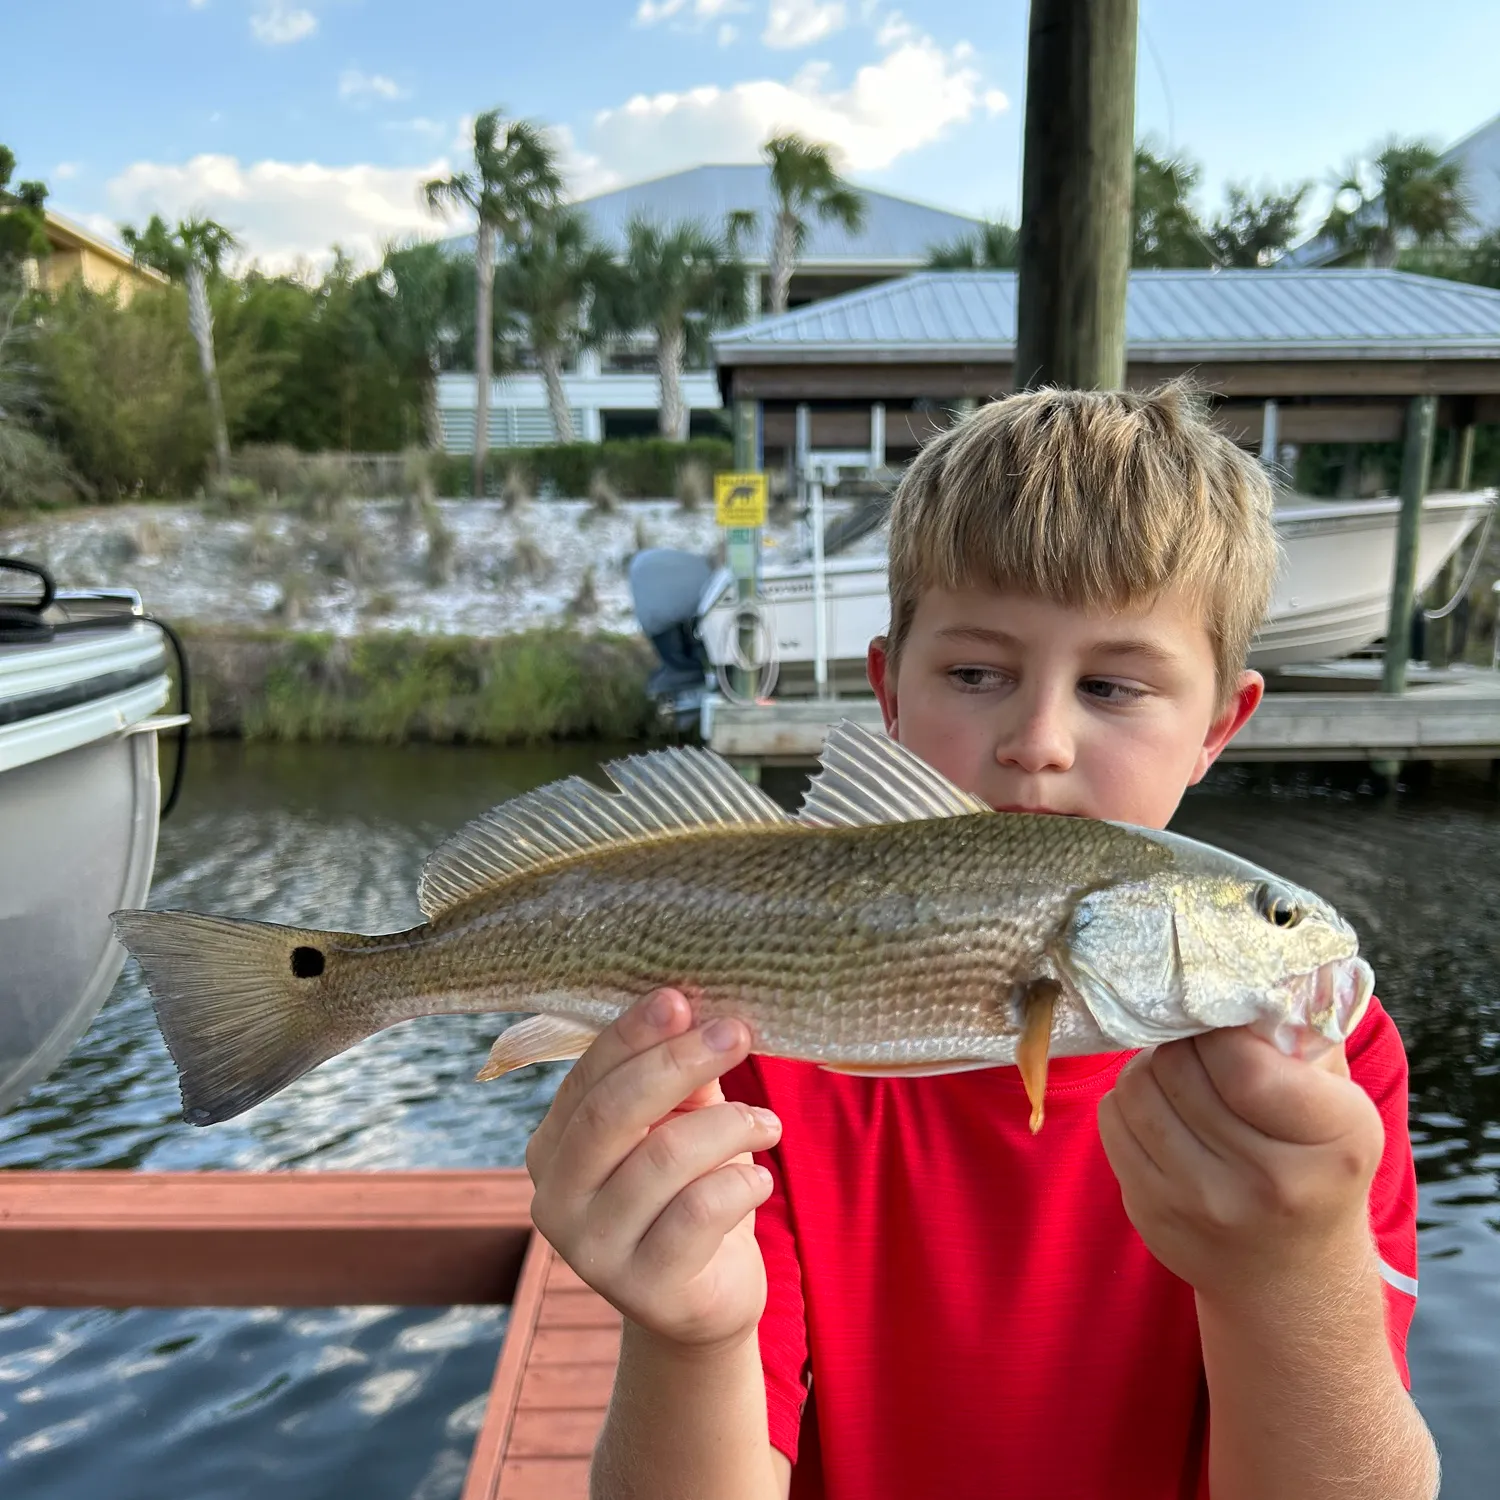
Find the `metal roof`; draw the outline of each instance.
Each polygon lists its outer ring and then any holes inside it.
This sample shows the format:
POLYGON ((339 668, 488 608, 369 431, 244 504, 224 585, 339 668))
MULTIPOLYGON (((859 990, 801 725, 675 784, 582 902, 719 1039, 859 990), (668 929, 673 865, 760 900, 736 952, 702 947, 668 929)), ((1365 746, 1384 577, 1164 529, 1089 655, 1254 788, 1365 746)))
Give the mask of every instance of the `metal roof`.
MULTIPOLYGON (((1377 356, 1401 358, 1500 358, 1500 291, 1384 269, 1290 271, 1270 270, 1135 270, 1130 275, 1127 303, 1127 344, 1132 361, 1236 360, 1377 356)), ((713 344, 719 365, 881 358, 1006 360, 1013 353, 1016 318, 1016 272, 927 272, 879 284, 719 334, 713 344)))
MULTIPOLYGON (((614 250, 623 249, 627 221, 638 214, 661 223, 693 219, 719 229, 732 210, 755 210, 759 215, 757 227, 742 243, 747 264, 766 266, 773 213, 769 167, 763 164, 700 166, 579 200, 575 206, 587 213, 597 237, 614 250)), ((797 261, 800 270, 876 267, 908 269, 924 265, 932 245, 976 233, 981 221, 855 184, 866 200, 865 226, 852 236, 839 225, 810 217, 806 244, 797 261)), ((472 234, 449 242, 456 249, 472 249, 472 234)))

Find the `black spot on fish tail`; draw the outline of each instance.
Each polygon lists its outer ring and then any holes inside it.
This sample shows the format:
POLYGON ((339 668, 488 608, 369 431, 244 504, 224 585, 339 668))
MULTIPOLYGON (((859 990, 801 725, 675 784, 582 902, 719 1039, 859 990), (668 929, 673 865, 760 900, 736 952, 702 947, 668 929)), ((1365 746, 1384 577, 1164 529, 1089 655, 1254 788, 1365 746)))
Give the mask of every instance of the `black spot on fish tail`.
POLYGON ((316 978, 323 974, 326 966, 326 959, 322 951, 312 946, 302 945, 294 948, 291 954, 291 968, 293 975, 300 979, 316 978))

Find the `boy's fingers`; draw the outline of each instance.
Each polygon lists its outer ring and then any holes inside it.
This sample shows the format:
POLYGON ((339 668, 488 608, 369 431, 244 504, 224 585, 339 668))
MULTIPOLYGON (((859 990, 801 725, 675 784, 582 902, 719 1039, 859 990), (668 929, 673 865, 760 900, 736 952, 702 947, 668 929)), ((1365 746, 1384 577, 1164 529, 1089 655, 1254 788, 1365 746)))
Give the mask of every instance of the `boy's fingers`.
POLYGON ((629 1154, 596 1195, 590 1208, 591 1220, 614 1227, 631 1246, 640 1241, 670 1202, 691 1183, 743 1153, 769 1149, 780 1137, 780 1122, 769 1112, 738 1103, 721 1103, 676 1116, 655 1129, 629 1154))
POLYGON ((769 1172, 748 1162, 735 1161, 699 1178, 671 1200, 641 1241, 633 1257, 635 1265, 653 1280, 669 1277, 679 1283, 698 1275, 716 1254, 726 1235, 769 1197, 772 1185, 769 1172))
POLYGON ((747 1029, 740 1022, 716 1022, 663 1042, 627 1059, 609 1071, 585 1093, 563 1131, 550 1160, 550 1174, 574 1196, 591 1197, 654 1126, 698 1090, 744 1059, 751 1043, 747 1029))
POLYGON ((671 1037, 686 1031, 692 1024, 691 1008, 681 992, 662 988, 629 1009, 599 1035, 564 1078, 547 1113, 528 1144, 526 1161, 533 1178, 546 1168, 579 1103, 600 1079, 626 1060, 671 1037))

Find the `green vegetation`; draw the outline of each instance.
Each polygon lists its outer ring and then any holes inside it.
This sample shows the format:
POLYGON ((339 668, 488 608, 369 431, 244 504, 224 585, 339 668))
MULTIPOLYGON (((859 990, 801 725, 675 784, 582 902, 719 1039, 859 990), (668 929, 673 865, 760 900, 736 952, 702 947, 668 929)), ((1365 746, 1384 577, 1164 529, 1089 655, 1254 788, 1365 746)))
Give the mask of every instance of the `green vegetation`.
POLYGON ((183 633, 192 672, 195 733, 277 740, 337 740, 376 743, 416 741, 510 745, 569 739, 633 740, 649 737, 656 719, 643 687, 652 662, 643 641, 556 628, 494 638, 438 637, 388 631, 350 639, 291 631, 218 631, 189 627, 183 633))
MULTIPOLYGON (((681 442, 650 438, 612 440, 601 443, 556 444, 541 447, 490 450, 485 467, 487 494, 501 496, 509 488, 514 495, 546 485, 559 497, 587 497, 597 475, 603 477, 623 499, 666 498, 678 493, 682 472, 690 464, 711 472, 732 467, 732 445, 727 439, 699 438, 681 442)), ((440 494, 451 495, 461 492, 469 461, 467 455, 445 455, 437 460, 437 481, 440 494)))

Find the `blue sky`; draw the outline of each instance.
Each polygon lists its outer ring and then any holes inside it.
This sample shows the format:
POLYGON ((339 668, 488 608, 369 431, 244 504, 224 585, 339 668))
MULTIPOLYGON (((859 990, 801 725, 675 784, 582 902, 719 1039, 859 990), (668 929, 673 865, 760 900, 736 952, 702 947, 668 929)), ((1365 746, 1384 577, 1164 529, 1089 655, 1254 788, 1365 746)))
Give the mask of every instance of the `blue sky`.
MULTIPOLYGON (((787 125, 838 145, 855 180, 962 211, 1015 216, 1018 208, 1028 6, 1019 0, 627 0, 424 0, 58 0, 25 6, 14 0, 0 8, 0 55, 10 59, 0 100, 0 139, 17 151, 21 175, 47 179, 56 207, 102 230, 149 215, 208 211, 240 232, 250 251, 277 267, 324 254, 335 239, 368 261, 385 237, 434 231, 416 199, 416 183, 459 160, 465 119, 495 103, 553 125, 580 193, 710 160, 750 160, 769 131, 787 125)), ((1136 127, 1193 154, 1205 166, 1200 206, 1212 212, 1227 180, 1316 179, 1392 132, 1450 143, 1500 112, 1500 5, 1494 0, 1449 0, 1425 10, 1391 0, 1142 0, 1136 127)))

